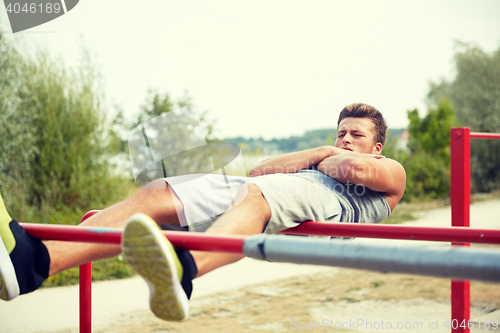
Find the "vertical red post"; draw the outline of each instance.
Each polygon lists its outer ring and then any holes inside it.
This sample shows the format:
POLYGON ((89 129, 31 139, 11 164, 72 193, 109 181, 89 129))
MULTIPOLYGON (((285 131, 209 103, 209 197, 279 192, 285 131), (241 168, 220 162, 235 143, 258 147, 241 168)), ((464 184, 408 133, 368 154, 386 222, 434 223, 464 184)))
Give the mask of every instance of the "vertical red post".
POLYGON ((80 333, 91 333, 91 292, 92 270, 92 263, 90 262, 79 266, 79 291, 80 313, 80 333))
MULTIPOLYGON (((451 202, 452 226, 469 227, 470 217, 470 128, 451 128, 451 191, 450 196, 451 202)), ((470 333, 468 325, 470 318, 470 281, 465 281, 451 280, 451 321, 450 325, 453 333, 470 333)), ((469 244, 451 243, 455 246, 469 246, 469 244)))
MULTIPOLYGON (((80 313, 80 333, 91 333, 92 330, 91 325, 91 293, 92 271, 92 263, 90 262, 79 266, 79 291, 80 313)), ((93 210, 86 213, 81 219, 81 223, 99 211, 93 210)))

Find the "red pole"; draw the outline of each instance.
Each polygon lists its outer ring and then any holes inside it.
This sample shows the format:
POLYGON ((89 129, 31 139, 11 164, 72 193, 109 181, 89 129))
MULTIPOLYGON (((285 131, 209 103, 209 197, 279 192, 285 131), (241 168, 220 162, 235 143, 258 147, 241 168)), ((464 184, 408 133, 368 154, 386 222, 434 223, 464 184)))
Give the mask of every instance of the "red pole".
MULTIPOLYGON (((450 192, 452 216, 452 227, 469 227, 470 215, 470 128, 451 128, 451 187, 450 192)), ((451 280, 451 314, 452 320, 451 325, 453 333, 469 333, 470 330, 468 326, 470 318, 470 281, 466 280, 463 281, 451 280)), ((470 246, 467 243, 463 244, 454 243, 451 245, 460 246, 470 246)))
POLYGON ((79 289, 80 319, 80 333, 91 333, 92 329, 91 326, 91 292, 92 270, 92 263, 90 262, 79 266, 79 289))
MULTIPOLYGON (((282 231, 283 234, 355 237, 430 241, 494 244, 500 244, 500 230, 491 229, 479 229, 448 227, 443 228, 393 225, 361 224, 355 223, 337 223, 315 222, 310 221, 302 223, 296 227, 282 231)), ((111 244, 120 244, 123 229, 117 228, 86 227, 69 225, 54 225, 27 223, 20 223, 26 232, 36 238, 46 240, 71 241, 111 244)), ((241 242, 244 236, 201 233, 192 233, 176 231, 162 231, 173 245, 194 250, 241 253, 241 242)))
POLYGON ((385 225, 369 224, 347 223, 306 222, 305 222, 296 227, 282 231, 283 234, 300 235, 307 235, 330 236, 375 238, 408 240, 435 241, 470 243, 495 244, 500 244, 500 230, 460 228, 450 227, 443 228, 431 227, 418 227, 398 225, 385 225))
POLYGON ((500 139, 500 133, 487 133, 475 132, 471 132, 470 134, 470 138, 485 139, 500 139))
MULTIPOLYGON (((91 333, 92 329, 91 324, 91 294, 92 272, 92 263, 90 262, 79 266, 79 291, 80 313, 80 333, 91 333)), ((81 223, 99 211, 94 210, 86 213, 81 219, 81 223)))
MULTIPOLYGON (((33 223, 20 223, 24 230, 33 237, 44 240, 72 241, 111 244, 121 244, 121 238, 123 229, 119 228, 84 227, 69 225, 52 225, 33 223)), ((174 245, 182 248, 194 250, 236 253, 243 253, 242 247, 245 236, 202 233, 194 233, 178 231, 163 231, 163 233, 169 240, 174 245)))
POLYGON ((121 240, 121 235, 124 229, 118 228, 86 227, 71 225, 64 225, 29 223, 19 223, 28 234, 35 238, 43 240, 71 241, 110 244, 120 244, 121 240))

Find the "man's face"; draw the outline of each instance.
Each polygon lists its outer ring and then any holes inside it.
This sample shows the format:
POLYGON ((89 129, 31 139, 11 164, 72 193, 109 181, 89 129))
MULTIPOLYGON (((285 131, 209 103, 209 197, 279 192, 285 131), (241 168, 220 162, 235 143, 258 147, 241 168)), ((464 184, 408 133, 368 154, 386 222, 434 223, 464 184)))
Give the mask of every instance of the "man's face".
POLYGON ((337 137, 335 146, 339 148, 348 150, 359 153, 376 154, 380 154, 382 150, 382 144, 374 142, 375 133, 375 125, 370 118, 355 118, 349 117, 343 119, 340 123, 337 130, 337 137))

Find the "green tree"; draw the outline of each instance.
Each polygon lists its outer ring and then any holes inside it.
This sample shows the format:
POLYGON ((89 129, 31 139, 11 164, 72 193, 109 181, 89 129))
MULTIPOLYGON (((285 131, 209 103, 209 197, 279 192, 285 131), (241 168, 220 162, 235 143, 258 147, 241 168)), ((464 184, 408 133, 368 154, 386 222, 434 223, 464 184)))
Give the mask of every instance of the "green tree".
POLYGON ((407 175, 407 184, 404 196, 405 201, 411 201, 417 199, 429 199, 444 198, 449 195, 450 187, 450 128, 458 125, 455 120, 455 113, 448 100, 442 99, 437 104, 436 108, 429 108, 426 116, 421 119, 417 110, 408 111, 408 118, 410 122, 408 129, 410 135, 409 148, 409 153, 400 152, 397 158, 405 168, 407 175))
POLYGON ((18 202, 26 203, 30 181, 24 176, 32 172, 32 161, 37 151, 35 143, 36 137, 29 126, 34 120, 34 115, 28 110, 21 107, 22 101, 20 94, 24 81, 21 74, 25 68, 23 57, 19 54, 10 41, 0 32, 0 148, 0 190, 4 193, 9 191, 10 195, 4 198, 7 204, 14 204, 18 202))
POLYGON ((398 146, 398 140, 399 142, 398 136, 403 132, 395 134, 393 131, 389 130, 387 132, 386 140, 383 149, 382 153, 385 157, 393 159, 397 161, 401 161, 407 154, 407 152, 405 149, 398 146))
MULTIPOLYGON (((456 76, 450 81, 443 79, 437 83, 431 83, 428 95, 428 100, 431 105, 435 104, 443 97, 448 99, 456 112, 457 118, 463 126, 470 127, 472 132, 487 132, 500 133, 500 47, 492 53, 486 53, 479 46, 469 43, 457 42, 454 60, 456 72, 456 76)), ((500 140, 471 140, 471 168, 472 190, 485 192, 500 188, 500 140)))
POLYGON ((442 160, 449 168, 450 158, 450 129, 458 124, 455 119, 455 111, 451 105, 445 98, 438 102, 436 107, 429 108, 425 118, 420 118, 417 109, 408 112, 408 118, 410 122, 408 129, 410 136, 409 147, 412 152, 416 152, 421 150, 442 160))
MULTIPOLYGON (((81 211, 91 208, 98 208, 116 200, 121 193, 120 182, 112 173, 112 167, 108 161, 114 152, 108 142, 109 133, 106 128, 105 110, 102 108, 104 96, 101 91, 99 74, 92 65, 90 57, 84 51, 82 65, 74 70, 68 70, 61 63, 50 59, 48 52, 40 49, 34 57, 20 56, 13 44, 4 39, 0 39, 0 62, 4 65, 1 70, 2 83, 0 109, 1 128, 2 134, 0 141, 1 150, 2 192, 14 215, 30 219, 37 214, 26 215, 31 208, 38 211, 63 210, 81 211)), ((59 221, 63 223, 79 222, 78 221, 59 221)))

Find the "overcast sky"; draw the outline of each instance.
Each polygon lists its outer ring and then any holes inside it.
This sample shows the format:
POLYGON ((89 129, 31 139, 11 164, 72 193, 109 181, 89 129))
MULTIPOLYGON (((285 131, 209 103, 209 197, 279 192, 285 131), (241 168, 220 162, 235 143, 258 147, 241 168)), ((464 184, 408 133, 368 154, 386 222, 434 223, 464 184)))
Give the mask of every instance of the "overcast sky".
POLYGON ((75 8, 60 18, 21 33, 12 34, 4 7, 0 10, 1 30, 16 39, 23 38, 31 45, 45 45, 53 56, 60 56, 67 66, 76 66, 79 60, 82 41, 92 53, 105 81, 105 92, 108 105, 120 104, 129 118, 144 104, 148 87, 170 93, 175 100, 188 91, 200 111, 208 110, 209 118, 216 119, 219 137, 283 137, 303 134, 306 130, 336 126, 336 119, 343 106, 355 102, 369 103, 384 113, 390 128, 407 127, 406 111, 416 107, 425 115, 425 97, 428 90, 428 82, 453 77, 454 39, 476 43, 489 53, 500 46, 500 0, 438 1, 380 1, 370 0, 348 1, 293 1, 185 0, 181 1, 161 0, 81 0, 75 8))

